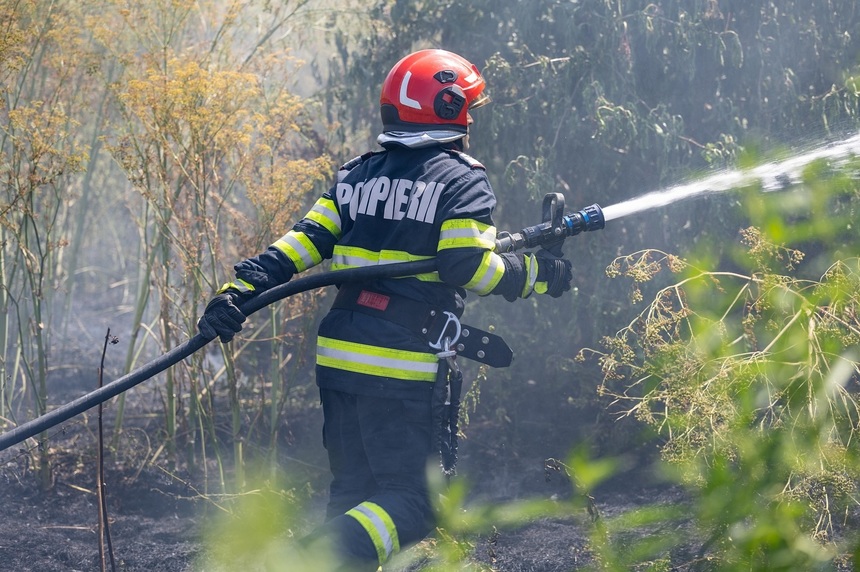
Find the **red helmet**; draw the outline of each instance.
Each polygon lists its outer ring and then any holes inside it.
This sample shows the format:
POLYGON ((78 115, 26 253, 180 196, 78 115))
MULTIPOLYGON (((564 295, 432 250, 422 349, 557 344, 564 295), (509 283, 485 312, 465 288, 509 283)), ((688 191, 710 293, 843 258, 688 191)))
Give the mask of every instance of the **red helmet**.
POLYGON ((415 132, 443 129, 467 133, 467 110, 485 104, 489 98, 484 94, 485 82, 476 66, 460 56, 444 50, 429 49, 415 52, 400 60, 391 70, 383 83, 380 100, 383 131, 398 131, 415 132))

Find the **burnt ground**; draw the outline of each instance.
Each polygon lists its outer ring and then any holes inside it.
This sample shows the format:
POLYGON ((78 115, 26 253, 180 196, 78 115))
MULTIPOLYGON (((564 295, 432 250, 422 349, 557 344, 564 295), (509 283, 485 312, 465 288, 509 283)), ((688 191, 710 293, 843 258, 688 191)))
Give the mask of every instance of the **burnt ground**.
MULTIPOLYGON (((2 471, 0 497, 5 518, 0 530, 0 569, 13 571, 86 571, 99 569, 97 511, 93 470, 69 453, 57 453, 54 460, 54 485, 47 493, 39 488, 37 475, 14 461, 7 461, 2 471)), ((106 469, 106 477, 111 540, 118 570, 177 572, 207 569, 202 533, 207 519, 212 516, 192 489, 177 476, 149 466, 138 473, 128 470, 106 469)), ((580 569, 593 561, 588 545, 589 520, 583 515, 567 518, 544 518, 512 530, 503 529, 468 539, 474 546, 474 560, 501 571, 556 571, 580 569)), ((654 495, 644 496, 640 493, 627 495, 618 493, 597 501, 598 508, 606 515, 629 508, 637 503, 654 502, 654 495)), ((413 556, 419 560, 429 548, 417 547, 413 556)), ((671 495, 663 493, 666 501, 673 500, 671 495)), ((421 565, 411 564, 408 568, 419 569, 421 565)))
MULTIPOLYGON (((116 571, 207 572, 226 569, 217 565, 209 549, 222 538, 211 533, 212 525, 223 520, 222 506, 230 506, 230 500, 219 497, 218 470, 211 462, 193 471, 182 465, 173 466, 164 446, 161 391, 157 382, 143 384, 126 393, 126 416, 122 438, 115 452, 107 447, 104 467, 108 518, 116 571)), ((100 570, 96 473, 96 410, 91 410, 50 430, 49 450, 52 467, 50 487, 44 488, 34 467, 37 456, 33 439, 0 453, 0 503, 3 519, 0 528, 0 571, 70 572, 100 570)), ((593 524, 583 505, 564 517, 540 519, 520 526, 495 526, 457 540, 479 569, 507 572, 584 570, 594 559, 588 540, 593 524)), ((573 488, 563 471, 545 471, 544 456, 565 456, 566 450, 535 451, 515 457, 507 453, 493 424, 471 424, 466 430, 469 437, 461 442, 458 480, 468 483, 467 507, 487 507, 527 498, 570 500, 573 488)), ((320 411, 306 406, 286 411, 278 463, 296 479, 301 517, 289 523, 298 535, 310 530, 322 520, 328 475, 321 437, 322 416, 320 411)), ((54 370, 49 391, 52 403, 63 405, 94 389, 97 379, 94 366, 101 356, 100 332, 94 330, 80 345, 68 362, 90 364, 54 370)), ((600 514, 611 515, 653 502, 677 503, 681 497, 676 491, 643 487, 634 479, 594 496, 600 514)), ((436 553, 433 538, 406 552, 404 560, 387 568, 393 572, 417 571, 436 553)), ((105 434, 109 438, 117 408, 116 399, 105 405, 105 434)), ((117 378, 107 373, 105 383, 117 378)), ((305 396, 304 404, 315 401, 305 396)))
MULTIPOLYGON (((213 524, 237 521, 218 507, 236 507, 235 500, 221 497, 217 467, 211 463, 191 471, 184 465, 172 466, 164 442, 161 398, 157 383, 142 385, 127 393, 125 429, 115 453, 108 447, 104 467, 109 525, 117 571, 216 572, 253 569, 246 566, 227 566, 210 550, 233 539, 237 526, 213 533, 213 524)), ((461 441, 457 483, 467 483, 465 516, 526 499, 549 501, 563 507, 557 515, 510 526, 502 512, 490 516, 481 532, 454 536, 457 548, 467 554, 473 571, 552 572, 599 569, 590 539, 596 528, 582 497, 577 497, 563 467, 546 470, 546 457, 563 458, 568 452, 549 442, 511 454, 492 421, 483 420, 466 427, 467 438, 461 441)), ((91 410, 51 430, 52 481, 45 490, 33 465, 37 454, 32 440, 0 453, 0 572, 82 572, 100 569, 96 475, 96 412, 91 410)), ((682 507, 681 517, 653 521, 629 532, 613 532, 613 546, 623 551, 644 540, 665 536, 676 541, 651 562, 630 570, 705 571, 716 569, 700 553, 704 544, 696 535, 691 519, 684 512, 684 492, 651 479, 642 461, 632 463, 627 472, 592 494, 601 524, 640 508, 682 507)), ((281 539, 290 530, 303 535, 322 521, 328 475, 321 439, 322 412, 306 405, 314 401, 305 396, 297 408, 285 412, 278 463, 294 480, 280 485, 295 493, 292 521, 263 532, 281 539)), ((78 368, 65 371, 50 389, 53 403, 68 403, 93 388, 93 370, 78 368)), ((385 572, 418 572, 440 552, 433 537, 407 552, 385 572)), ((116 401, 106 404, 104 425, 109 435, 116 409, 116 401)), ((81 359, 96 364, 99 352, 91 351, 81 359)), ((250 524, 250 537, 259 533, 254 523, 250 524)), ((444 564, 434 570, 452 569, 444 564)), ((239 520, 238 530, 247 524, 239 520)))
MULTIPOLYGON (((170 466, 162 435, 157 393, 134 390, 129 393, 128 417, 117 453, 106 452, 105 468, 108 519, 116 567, 118 571, 209 572, 258 569, 242 565, 226 565, 210 550, 231 540, 246 525, 252 538, 258 533, 256 523, 242 523, 213 534, 213 523, 235 522, 218 507, 237 506, 217 493, 217 468, 210 463, 205 471, 170 466)), ((481 532, 455 536, 457 548, 468 554, 469 570, 509 572, 552 572, 601 569, 590 542, 596 527, 583 497, 578 498, 563 466, 547 468, 545 455, 553 447, 509 455, 498 438, 498 427, 477 423, 466 428, 467 438, 461 442, 457 482, 467 483, 465 516, 525 499, 550 501, 564 508, 556 515, 510 526, 504 513, 491 514, 481 532)), ((0 503, 3 519, 0 528, 0 571, 81 572, 100 569, 96 475, 96 412, 90 411, 51 431, 52 482, 43 490, 33 462, 38 452, 21 444, 0 453, 0 503)), ((642 463, 593 493, 593 503, 602 523, 612 522, 614 517, 656 507, 681 509, 681 514, 612 533, 613 549, 630 550, 640 541, 669 538, 671 546, 630 570, 679 571, 705 571, 717 569, 709 560, 686 511, 683 491, 652 480, 642 463)), ((300 514, 278 530, 262 530, 281 540, 289 529, 300 535, 321 523, 328 477, 324 451, 320 442, 321 412, 308 407, 286 414, 279 464, 296 479, 285 488, 297 491, 292 506, 300 514)), ((402 555, 386 572, 417 572, 440 553, 433 537, 402 555)), ((59 402, 68 402, 86 391, 78 382, 54 390, 59 402)), ((111 428, 116 404, 106 407, 105 428, 111 428)), ((850 570, 850 565, 844 562, 833 570, 850 570)), ((434 570, 449 570, 444 564, 434 570)))
MULTIPOLYGON (((58 572, 99 570, 98 519, 96 491, 95 422, 91 411, 89 419, 70 422, 52 438, 53 483, 47 491, 42 489, 30 458, 20 446, 0 453, 0 501, 4 518, 0 530, 0 570, 58 572)), ((123 450, 130 452, 120 457, 107 454, 105 472, 110 533, 117 571, 195 572, 215 569, 211 555, 207 553, 204 533, 218 512, 211 497, 201 493, 203 477, 168 468, 155 445, 157 436, 148 429, 153 420, 139 415, 132 430, 127 431, 123 450)), ((472 548, 471 561, 489 570, 551 572, 583 569, 594 562, 588 540, 592 522, 583 506, 573 516, 541 519, 514 528, 496 527, 482 534, 462 539, 464 546, 472 548)), ((564 499, 570 495, 571 485, 560 471, 545 472, 542 459, 524 460, 488 474, 469 474, 469 468, 482 464, 479 436, 461 444, 461 475, 484 484, 473 487, 470 502, 481 505, 506 503, 524 497, 564 499)), ((648 490, 637 487, 626 490, 617 489, 595 495, 596 508, 604 515, 611 515, 652 502, 678 503, 680 495, 672 490, 648 490)), ((317 474, 318 486, 305 498, 305 522, 311 527, 323 514, 325 475, 317 474)), ((284 451, 285 463, 295 462, 318 469, 323 447, 319 443, 306 450, 284 451)), ((433 550, 433 539, 407 553, 407 563, 389 568, 397 570, 419 570, 433 550)), ((312 422, 294 442, 314 441, 319 423, 312 422)))
MULTIPOLYGON (((225 517, 219 507, 230 506, 230 500, 219 497, 218 470, 211 462, 193 471, 182 465, 172 466, 169 453, 163 446, 162 391, 157 381, 145 383, 126 393, 124 432, 115 453, 107 446, 104 467, 108 522, 117 571, 204 572, 220 570, 209 549, 222 538, 211 533, 212 525, 225 517)), ((0 452, 0 571, 74 572, 100 570, 96 473, 96 410, 91 410, 50 430, 51 483, 45 489, 34 466, 38 455, 33 439, 0 452)), ((507 572, 584 570, 594 559, 587 540, 593 526, 585 508, 577 508, 569 517, 545 518, 515 527, 495 526, 474 535, 456 538, 478 569, 507 572)), ((562 471, 545 471, 545 456, 565 456, 569 451, 549 448, 514 457, 498 441, 498 426, 474 424, 465 429, 469 437, 461 442, 458 480, 470 483, 466 506, 496 506, 525 498, 566 500, 571 497, 572 485, 562 471)), ((296 479, 301 518, 288 523, 300 535, 322 521, 328 475, 324 450, 321 443, 322 411, 301 407, 286 413, 278 463, 296 479)), ((86 364, 52 369, 49 393, 52 404, 68 403, 96 387, 96 365, 102 354, 103 333, 83 319, 78 338, 64 346, 65 363, 86 364)), ((676 491, 628 486, 634 480, 594 496, 599 512, 609 516, 654 501, 674 503, 681 499, 676 491)), ((388 568, 391 572, 417 571, 435 552, 433 538, 406 552, 404 561, 388 568)), ((117 405, 115 399, 105 405, 105 434, 110 436, 117 405)), ((108 371, 105 382, 118 378, 108 371)), ((304 404, 314 401, 304 396, 304 404)))

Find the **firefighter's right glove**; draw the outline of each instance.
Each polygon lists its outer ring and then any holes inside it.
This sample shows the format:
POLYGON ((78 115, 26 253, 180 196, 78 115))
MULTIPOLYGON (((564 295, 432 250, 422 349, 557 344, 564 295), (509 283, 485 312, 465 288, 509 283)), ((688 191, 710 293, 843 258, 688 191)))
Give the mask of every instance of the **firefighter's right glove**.
POLYGON ((554 298, 558 298, 565 292, 570 290, 573 276, 571 262, 565 258, 557 256, 542 247, 536 254, 533 259, 537 266, 537 272, 534 291, 540 294, 547 294, 554 298))
POLYGON ((228 343, 242 328, 242 324, 247 318, 236 305, 240 298, 239 292, 227 291, 214 296, 206 307, 203 315, 198 322, 198 328, 201 334, 208 339, 219 337, 222 343, 228 343))

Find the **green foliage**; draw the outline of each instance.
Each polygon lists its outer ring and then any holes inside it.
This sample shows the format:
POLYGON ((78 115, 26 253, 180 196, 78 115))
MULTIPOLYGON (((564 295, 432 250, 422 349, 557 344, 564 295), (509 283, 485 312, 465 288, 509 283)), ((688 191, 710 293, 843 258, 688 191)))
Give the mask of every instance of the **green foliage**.
POLYGON ((308 500, 308 488, 290 484, 280 472, 276 478, 261 476, 271 474, 268 467, 259 472, 249 471, 248 488, 244 493, 207 499, 213 513, 207 521, 204 532, 206 551, 201 557, 197 567, 202 570, 223 571, 242 569, 263 569, 273 572, 291 570, 302 572, 332 568, 327 564, 332 558, 331 547, 322 545, 299 547, 292 542, 310 526, 304 508, 308 500))
POLYGON ((617 470, 617 461, 609 459, 597 460, 588 457, 585 451, 577 450, 563 463, 555 459, 547 459, 546 472, 563 472, 569 480, 573 494, 563 499, 528 498, 502 503, 493 502, 477 503, 469 501, 469 486, 467 480, 457 479, 447 484, 438 470, 430 469, 429 474, 434 498, 439 498, 435 508, 438 522, 434 536, 414 548, 401 554, 391 562, 391 570, 410 570, 417 569, 431 571, 462 570, 483 571, 495 570, 495 566, 478 560, 474 555, 478 541, 496 538, 500 531, 513 530, 537 519, 551 518, 571 519, 585 527, 593 527, 599 520, 591 493, 617 470))
POLYGON ((610 276, 627 276, 637 284, 653 279, 663 267, 682 275, 674 284, 661 289, 630 324, 604 342, 605 350, 598 352, 605 377, 600 390, 612 398, 623 416, 632 416, 658 430, 665 440, 661 454, 690 492, 695 518, 712 561, 709 569, 795 570, 820 568, 852 550, 860 467, 852 449, 860 421, 860 405, 855 396, 860 373, 860 324, 857 319, 860 302, 860 258, 834 258, 834 253, 858 248, 850 216, 860 194, 857 184, 847 185, 842 175, 826 176, 828 170, 814 167, 806 175, 806 185, 828 208, 826 225, 809 217, 797 221, 791 196, 750 195, 746 206, 756 226, 741 231, 741 244, 733 259, 746 272, 728 272, 709 269, 714 262, 697 262, 650 251, 617 259, 608 269, 610 276), (818 279, 803 278, 805 255, 782 241, 802 242, 817 255, 808 264, 831 263, 818 279))

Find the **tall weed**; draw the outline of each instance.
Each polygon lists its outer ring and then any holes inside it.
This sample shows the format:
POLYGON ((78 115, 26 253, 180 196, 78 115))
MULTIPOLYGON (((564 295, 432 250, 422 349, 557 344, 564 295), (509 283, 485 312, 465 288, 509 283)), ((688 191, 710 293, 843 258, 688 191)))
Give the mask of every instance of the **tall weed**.
MULTIPOLYGON (((616 335, 604 339, 604 348, 596 353, 605 376, 600 392, 612 398, 617 414, 633 417, 656 430, 663 437, 662 456, 668 472, 688 489, 697 532, 683 540, 699 545, 709 570, 818 570, 851 553, 860 506, 858 486, 860 471, 854 447, 860 414, 857 391, 860 386, 860 258, 843 254, 858 251, 853 215, 859 188, 842 173, 829 173, 819 165, 809 169, 803 186, 787 195, 762 195, 751 190, 744 204, 754 226, 743 229, 731 260, 717 261, 693 254, 685 260, 659 251, 644 251, 618 258, 608 267, 608 274, 633 280, 633 302, 643 301, 640 285, 669 269, 679 277, 658 290, 639 315, 616 335), (736 271, 716 271, 717 265, 734 266, 736 271), (807 276, 824 265, 821 275, 807 276)), ((626 563, 618 552, 607 551, 601 555, 618 570, 626 563)))

